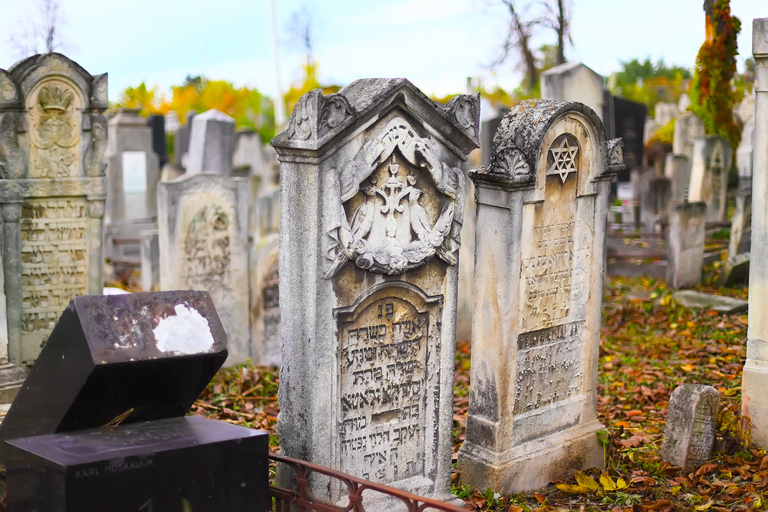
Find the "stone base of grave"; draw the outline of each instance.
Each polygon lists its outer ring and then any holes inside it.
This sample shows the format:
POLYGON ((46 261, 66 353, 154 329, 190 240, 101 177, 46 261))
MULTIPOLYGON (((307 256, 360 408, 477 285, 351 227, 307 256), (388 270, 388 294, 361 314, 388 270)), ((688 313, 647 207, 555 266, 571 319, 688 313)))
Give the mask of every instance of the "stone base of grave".
MULTIPOLYGON (((747 359, 743 370, 742 393, 742 414, 750 418, 753 425, 751 436, 753 441, 759 446, 768 448, 768 396, 765 391, 768 387, 768 362, 751 359, 747 359)), ((765 342, 751 340, 747 343, 760 343, 764 351, 767 347, 765 342)))
POLYGON ((539 489, 556 480, 565 480, 572 477, 574 471, 603 466, 603 449, 597 437, 597 431, 606 428, 596 420, 589 423, 573 427, 542 438, 533 440, 513 447, 500 453, 475 445, 464 443, 458 455, 458 467, 461 483, 482 489, 490 488, 502 494, 539 489))
POLYGON ((28 371, 9 363, 4 364, 0 364, 0 404, 8 404, 12 403, 23 383, 27 375, 28 371))

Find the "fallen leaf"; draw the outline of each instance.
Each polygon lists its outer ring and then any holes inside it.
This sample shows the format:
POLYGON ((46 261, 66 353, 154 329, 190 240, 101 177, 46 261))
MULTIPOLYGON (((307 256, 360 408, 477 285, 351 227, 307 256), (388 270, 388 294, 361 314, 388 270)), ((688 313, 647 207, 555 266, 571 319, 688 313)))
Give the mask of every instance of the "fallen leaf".
POLYGON ((599 480, 605 490, 610 492, 616 490, 616 485, 614 481, 607 474, 603 473, 599 478, 599 480))
POLYGON ((566 493, 571 494, 577 495, 586 494, 590 492, 590 490, 577 484, 578 485, 574 485, 565 483, 559 483, 561 484, 556 484, 556 488, 566 493))
POLYGON ((717 468, 717 464, 704 464, 696 471, 695 475, 700 478, 702 476, 717 468))
POLYGON ((596 491, 600 490, 599 484, 593 479, 589 476, 577 470, 574 475, 577 482, 580 486, 588 489, 592 491, 596 491))
POLYGON ((700 511, 708 510, 713 504, 713 503, 711 500, 705 504, 700 505, 695 507, 695 510, 700 511))

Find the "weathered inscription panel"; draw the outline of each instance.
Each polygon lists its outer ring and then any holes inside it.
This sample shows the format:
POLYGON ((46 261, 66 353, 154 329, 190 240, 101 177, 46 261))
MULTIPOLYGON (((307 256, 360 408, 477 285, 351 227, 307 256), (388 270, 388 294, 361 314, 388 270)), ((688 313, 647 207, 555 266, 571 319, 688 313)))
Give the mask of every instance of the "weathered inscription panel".
MULTIPOLYGON (((577 165, 572 154, 571 161, 561 162, 562 157, 552 158, 551 167, 546 179, 545 199, 541 204, 527 206, 525 228, 532 234, 532 241, 523 244, 521 263, 521 276, 525 283, 521 290, 521 332, 527 332, 552 326, 572 319, 572 304, 580 300, 586 284, 585 266, 589 260, 589 243, 578 243, 585 234, 586 227, 577 215, 576 193, 578 177, 577 165)), ((566 148, 571 154, 575 148, 566 148)))
POLYGON ((713 445, 715 440, 716 430, 717 404, 705 396, 700 398, 695 407, 690 439, 687 456, 688 463, 692 465, 701 464, 711 458, 713 445))
POLYGON ((516 414, 523 413, 563 400, 578 393, 583 371, 583 355, 582 338, 584 334, 584 322, 575 322, 521 334, 518 338, 518 364, 514 410, 516 414))
POLYGON ((420 307, 403 297, 402 290, 391 291, 385 288, 373 298, 360 304, 357 311, 338 315, 340 384, 339 449, 342 470, 381 483, 389 483, 415 476, 425 476, 425 454, 432 442, 433 432, 427 432, 427 416, 435 417, 437 404, 427 391, 437 376, 429 365, 440 334, 430 324, 440 312, 439 302, 431 307, 420 307))
POLYGON ((88 276, 87 272, 88 252, 86 198, 55 199, 51 198, 28 198, 23 204, 20 222, 21 240, 22 347, 39 347, 45 340, 57 321, 62 311, 75 296, 87 294, 88 276))
POLYGON ((213 294, 231 291, 231 259, 232 251, 231 244, 233 236, 233 213, 230 208, 225 208, 213 202, 199 209, 188 224, 182 239, 183 269, 182 278, 191 289, 206 290, 213 294))

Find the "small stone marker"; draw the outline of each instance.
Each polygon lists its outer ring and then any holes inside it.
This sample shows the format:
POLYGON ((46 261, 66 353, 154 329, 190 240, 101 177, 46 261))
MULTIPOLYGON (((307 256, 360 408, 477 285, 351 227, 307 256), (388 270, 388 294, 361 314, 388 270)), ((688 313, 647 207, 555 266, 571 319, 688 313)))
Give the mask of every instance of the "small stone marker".
POLYGON ((684 384, 675 388, 670 398, 663 442, 661 449, 661 459, 674 465, 686 468, 700 465, 710 459, 714 445, 719 407, 719 395, 717 390, 710 386, 694 384, 684 384))
POLYGON ((103 286, 103 222, 107 185, 102 158, 107 144, 107 121, 103 114, 108 107, 106 74, 93 76, 76 63, 61 54, 49 53, 30 57, 17 63, 8 71, 0 70, 0 204, 4 226, 0 231, 0 241, 7 299, 8 357, 11 363, 18 365, 33 363, 62 311, 74 296, 101 293, 103 286))
POLYGON ((663 176, 654 176, 647 179, 644 184, 642 196, 641 212, 641 216, 646 232, 658 232, 660 224, 668 221, 671 198, 671 180, 663 176))
POLYGON ((691 170, 691 178, 688 197, 688 201, 695 202, 702 201, 706 203, 707 210, 706 214, 707 222, 720 222, 726 220, 727 206, 726 202, 727 182, 727 175, 731 165, 731 158, 732 150, 727 140, 716 136, 703 136, 694 138, 692 165, 691 170))
POLYGON ((690 184, 690 176, 691 172, 689 159, 684 155, 672 154, 668 154, 666 158, 665 169, 665 175, 671 179, 671 202, 683 202, 687 199, 688 191, 690 184))
POLYGON ((268 509, 268 436, 262 432, 197 417, 183 417, 226 358, 226 337, 208 293, 178 290, 174 292, 77 297, 64 312, 0 427, 3 461, 7 468, 7 491, 9 510, 121 510, 152 511, 210 510, 247 511, 268 509))
MULTIPOLYGON (((459 239, 464 207, 464 176, 459 166, 469 152, 479 146, 479 94, 455 96, 445 107, 435 104, 406 79, 363 79, 328 97, 318 90, 304 94, 294 110, 287 130, 271 141, 280 158, 281 200, 279 288, 282 330, 282 364, 278 429, 283 453, 426 496, 445 500, 452 499, 450 492, 453 387, 459 239)), ((339 499, 341 489, 317 483, 314 494, 339 499)), ((278 468, 278 484, 293 477, 278 468)))
POLYGON ((666 235, 667 253, 667 262, 666 281, 668 286, 674 289, 692 286, 700 285, 704 258, 705 240, 705 232, 707 208, 704 202, 686 203, 673 204, 670 209, 670 224, 666 235))
POLYGON ((234 119, 217 110, 213 109, 193 117, 189 145, 189 149, 186 170, 187 174, 208 173, 213 173, 228 177, 232 175, 233 167, 233 156, 235 148, 235 123, 234 119))
POLYGON ((605 235, 611 180, 616 172, 624 168, 620 140, 605 141, 601 120, 588 106, 573 102, 531 100, 519 103, 504 117, 494 138, 494 152, 490 167, 469 173, 476 186, 477 218, 476 223, 475 298, 470 397, 466 434, 458 459, 462 482, 482 489, 491 488, 504 493, 541 488, 556 479, 567 478, 573 470, 602 465, 603 453, 596 432, 604 428, 597 419, 596 388, 605 254, 605 235))

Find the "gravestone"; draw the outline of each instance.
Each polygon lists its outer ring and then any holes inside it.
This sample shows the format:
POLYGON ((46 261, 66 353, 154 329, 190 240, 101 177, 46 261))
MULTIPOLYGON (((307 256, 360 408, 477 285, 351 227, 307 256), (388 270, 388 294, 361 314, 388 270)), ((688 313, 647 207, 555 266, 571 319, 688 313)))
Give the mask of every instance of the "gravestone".
POLYGON ((675 388, 670 398, 664 434, 664 439, 661 449, 661 459, 674 465, 686 468, 698 466, 711 459, 715 438, 719 405, 719 395, 717 390, 710 386, 695 384, 684 384, 675 388))
POLYGON ((167 152, 165 116, 158 114, 152 114, 147 119, 147 125, 151 128, 152 138, 152 149, 159 158, 159 167, 161 168, 170 161, 167 152))
POLYGON ((736 203, 735 211, 731 219, 731 229, 728 248, 727 258, 724 264, 719 277, 719 284, 725 285, 733 281, 742 281, 747 279, 749 272, 751 240, 752 194, 751 187, 738 190, 735 195, 736 203))
POLYGON ((192 130, 190 136, 188 157, 186 169, 187 174, 196 174, 204 172, 219 174, 223 176, 232 176, 233 168, 233 155, 235 147, 235 120, 217 110, 213 109, 198 115, 192 121, 192 130))
POLYGON ((107 183, 102 159, 107 143, 107 120, 102 113, 108 108, 107 75, 92 76, 80 66, 61 54, 50 53, 31 57, 17 63, 7 71, 0 70, 0 206, 2 210, 0 237, 7 304, 8 357, 15 365, 29 365, 35 360, 62 310, 75 295, 101 293, 103 287, 102 252, 104 202, 107 194, 107 183))
MULTIPOLYGON (((459 165, 478 144, 479 95, 459 95, 441 107, 405 79, 366 79, 353 82, 336 94, 325 96, 318 89, 304 95, 294 110, 287 130, 271 141, 280 158, 281 196, 279 288, 282 330, 282 362, 278 430, 283 453, 415 493, 445 500, 450 499, 453 381, 459 238, 464 208, 464 177, 459 165)), ((312 492, 338 499, 341 489, 317 483, 312 492)), ((289 482, 291 475, 278 468, 278 485, 289 482)))
POLYGON ((178 130, 181 126, 179 117, 177 112, 173 110, 169 110, 165 115, 165 129, 166 133, 175 135, 178 130))
POLYGON ((618 173, 617 180, 622 181, 627 181, 631 170, 641 166, 643 162, 645 145, 643 128, 647 113, 647 107, 643 104, 610 95, 606 88, 605 93, 605 112, 602 118, 605 124, 604 128, 607 139, 621 138, 623 142, 623 153, 626 170, 618 173))
POLYGON ((641 209, 641 216, 646 232, 659 232, 662 224, 668 221, 671 198, 671 180, 666 177, 652 176, 644 182, 641 209))
MULTIPOLYGON (((693 159, 694 150, 693 146, 695 137, 704 137, 705 133, 704 122, 692 112, 688 111, 684 108, 680 108, 681 113, 676 118, 673 139, 673 149, 672 153, 678 155, 685 155, 691 162, 693 159)), ((681 101, 688 96, 683 95, 681 101)))
POLYGON ((185 414, 226 358, 226 337, 209 295, 203 292, 178 292, 77 297, 67 307, 0 427, 3 461, 7 468, 7 494, 9 510, 150 510, 161 512, 188 510, 266 510, 270 503, 268 492, 268 434, 185 414))
POLYGON ((541 95, 542 99, 566 101, 575 101, 583 103, 590 107, 602 119, 605 102, 604 91, 606 87, 605 78, 581 62, 567 62, 544 71, 541 75, 541 95))
POLYGON ((177 129, 174 139, 174 150, 175 166, 179 169, 184 170, 187 166, 187 160, 190 141, 190 136, 194 117, 197 115, 197 112, 191 110, 186 112, 184 124, 177 129))
POLYGON ((693 157, 691 168, 691 178, 689 189, 688 200, 692 202, 702 201, 706 203, 707 209, 707 222, 721 222, 726 220, 727 208, 726 198, 727 190, 727 175, 731 165, 731 147, 727 140, 717 136, 705 136, 694 139, 693 157))
POLYGON ((159 290, 160 284, 160 265, 159 242, 158 229, 142 230, 139 235, 140 239, 141 275, 141 286, 144 291, 152 291, 159 290))
POLYGON ((490 167, 471 172, 477 203, 475 281, 470 399, 465 441, 459 452, 459 468, 462 482, 482 489, 491 488, 504 493, 541 488, 553 480, 567 478, 573 470, 602 465, 603 452, 595 432, 604 428, 597 419, 596 387, 605 255, 605 234, 611 179, 623 166, 620 140, 606 141, 601 122, 593 110, 580 103, 528 100, 517 104, 504 118, 494 138, 494 154, 490 167))
POLYGON ((666 156, 665 171, 665 176, 671 180, 671 189, 670 193, 672 202, 683 202, 687 200, 688 190, 690 183, 691 169, 690 162, 687 156, 676 154, 669 154, 666 156))
POLYGON ((746 122, 742 131, 742 136, 740 144, 736 152, 736 159, 739 181, 739 190, 751 189, 752 175, 752 165, 754 145, 755 118, 753 117, 746 122))
POLYGON ((108 224, 120 223, 154 218, 157 214, 157 185, 160 165, 158 157, 153 148, 152 129, 144 118, 139 116, 139 109, 117 109, 116 114, 109 121, 109 136, 105 158, 109 187, 105 217, 108 224))
POLYGON ((278 184, 276 175, 273 168, 267 166, 263 155, 261 138, 257 132, 247 129, 237 130, 233 161, 233 167, 236 172, 240 172, 239 176, 248 176, 257 181, 253 187, 255 197, 256 196, 275 189, 278 184))
POLYGON ((188 289, 209 291, 224 325, 229 342, 229 365, 241 363, 251 356, 249 309, 248 201, 248 185, 246 180, 207 173, 197 174, 188 173, 172 181, 160 182, 158 192, 158 226, 160 257, 160 290, 188 289))
POLYGON ((753 424, 751 435, 754 442, 760 447, 768 447, 768 395, 765 391, 768 387, 768 325, 768 317, 765 306, 768 302, 768 259, 761 258, 768 253, 768 50, 768 18, 753 19, 753 40, 752 51, 755 62, 755 122, 753 162, 753 178, 752 241, 751 254, 761 255, 750 264, 749 323, 747 341, 747 357, 743 372, 742 391, 742 413, 750 418, 753 424))
POLYGON ((670 211, 669 228, 666 235, 667 253, 667 286, 673 289, 700 285, 703 264, 707 207, 704 202, 671 204, 670 211))

